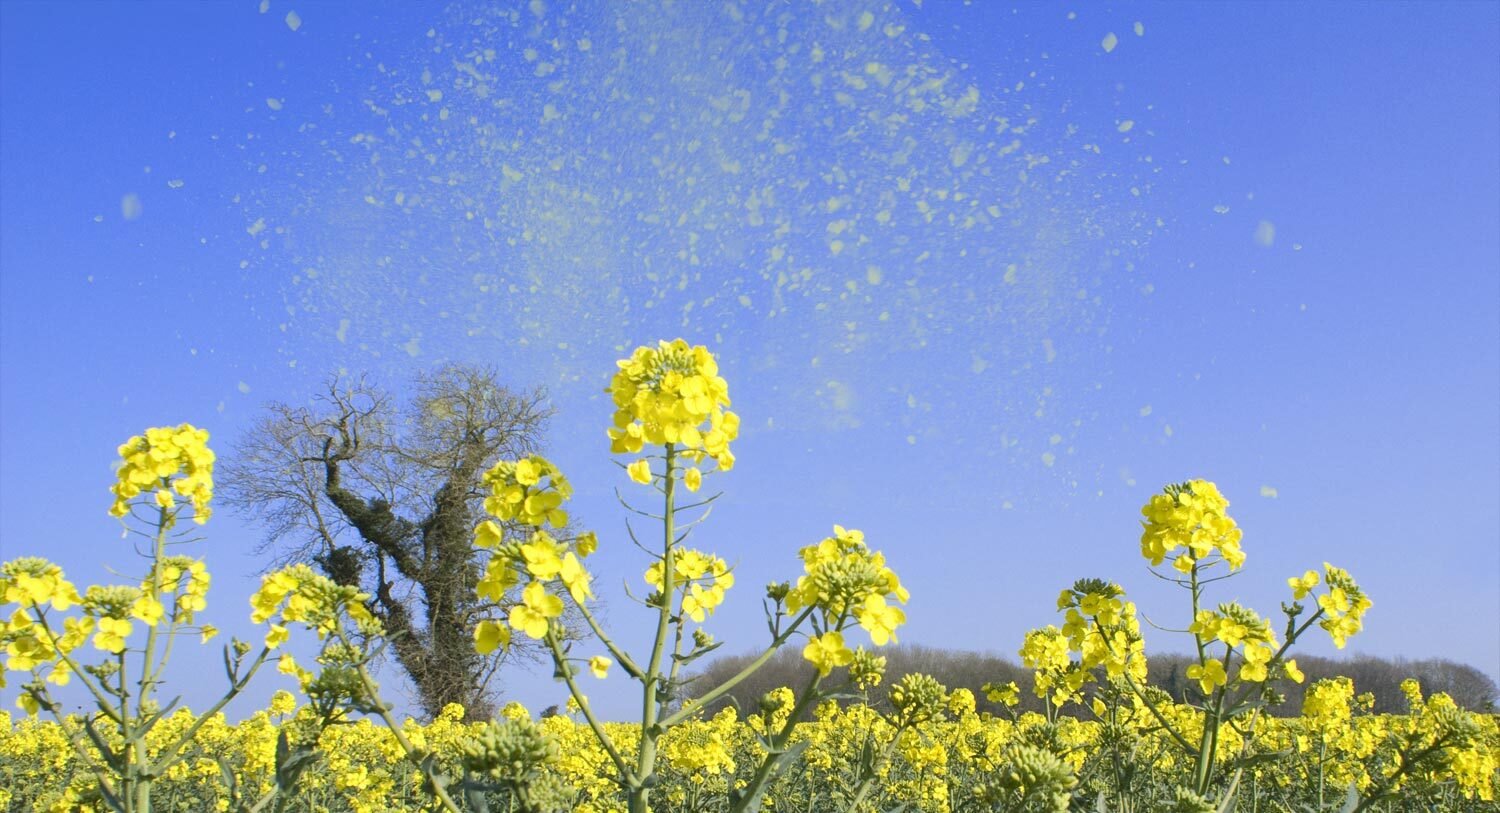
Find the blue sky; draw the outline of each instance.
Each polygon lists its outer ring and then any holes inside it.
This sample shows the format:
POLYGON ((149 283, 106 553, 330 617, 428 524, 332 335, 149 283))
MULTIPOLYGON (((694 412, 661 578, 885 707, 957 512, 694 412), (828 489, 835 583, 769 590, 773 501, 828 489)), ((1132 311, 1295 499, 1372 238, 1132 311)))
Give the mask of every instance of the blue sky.
MULTIPOLYGON (((3 4, 0 24, 0 557, 46 554, 82 584, 133 571, 106 496, 115 445, 146 426, 190 421, 209 428, 222 454, 269 401, 303 402, 331 370, 367 370, 391 387, 445 360, 494 363, 515 386, 547 385, 558 409, 548 450, 580 488, 574 512, 603 538, 597 567, 613 626, 629 630, 633 611, 616 587, 641 573, 611 491, 625 482, 606 455, 604 383, 622 348, 677 334, 718 349, 745 428, 722 503, 696 542, 739 564, 740 582, 710 629, 736 652, 760 642, 759 585, 796 574, 795 551, 839 524, 863 529, 913 591, 902 641, 1013 654, 1025 630, 1052 622, 1055 592, 1082 575, 1119 580, 1152 618, 1173 627, 1183 604, 1146 573, 1138 554, 1138 508, 1161 484, 1197 476, 1218 481, 1246 533, 1247 568, 1221 595, 1273 612, 1289 576, 1328 560, 1352 570, 1376 602, 1350 652, 1457 659, 1500 676, 1500 54, 1500 11, 1493 4, 836 4, 763 13, 695 3, 640 16, 604 2, 480 7, 273 2, 269 4, 3 4)), ((202 549, 216 575, 210 620, 249 635, 243 610, 257 573, 255 520, 220 511, 202 549)), ((508 676, 508 695, 538 707, 561 701, 547 670, 508 676)), ((630 714, 624 680, 595 688, 607 712, 630 714)), ((1147 646, 1180 650, 1182 642, 1157 632, 1147 646)))

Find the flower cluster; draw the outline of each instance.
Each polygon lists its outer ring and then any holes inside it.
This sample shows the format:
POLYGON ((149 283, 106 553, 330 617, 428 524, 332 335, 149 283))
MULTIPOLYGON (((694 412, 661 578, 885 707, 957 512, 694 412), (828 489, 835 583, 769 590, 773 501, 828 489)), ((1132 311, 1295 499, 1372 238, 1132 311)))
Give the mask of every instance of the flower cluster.
MULTIPOLYGON (((206 609, 211 578, 205 562, 184 556, 168 556, 155 561, 151 573, 142 581, 143 600, 155 605, 152 614, 159 619, 164 610, 158 597, 161 593, 176 594, 176 620, 185 623, 191 623, 195 613, 206 609)), ((154 619, 141 618, 154 625, 154 619)))
MULTIPOLYGON (((561 527, 567 523, 568 515, 560 506, 572 495, 571 486, 555 465, 537 454, 515 461, 499 461, 481 479, 490 492, 484 501, 485 510, 502 521, 515 521, 525 525, 561 527)), ((476 545, 483 547, 496 547, 502 542, 500 527, 490 522, 481 524, 476 531, 476 545)))
MULTIPOLYGON (((9 618, 0 620, 0 644, 6 655, 5 671, 31 671, 48 664, 54 664, 47 681, 60 685, 68 683, 72 674, 67 667, 56 663, 58 659, 83 644, 94 631, 94 621, 91 617, 65 619, 61 635, 40 623, 36 614, 46 606, 62 612, 84 601, 75 587, 65 579, 62 570, 54 564, 36 557, 23 557, 0 566, 0 606, 15 604, 20 605, 9 618)), ((24 694, 18 700, 31 713, 35 713, 30 695, 24 694)), ((4 672, 0 671, 0 688, 6 687, 4 672)))
POLYGON ((483 619, 475 626, 475 646, 481 655, 510 646, 512 629, 538 640, 545 637, 552 621, 563 614, 562 598, 548 591, 547 584, 558 581, 580 607, 593 598, 592 577, 581 561, 598 547, 594 534, 586 533, 567 541, 560 540, 543 530, 534 531, 526 543, 502 544, 499 527, 492 521, 484 521, 476 530, 476 545, 494 550, 476 590, 480 597, 498 603, 504 600, 506 592, 527 577, 520 601, 511 606, 507 617, 508 628, 494 619, 483 619))
MULTIPOLYGON (((727 382, 718 375, 718 365, 712 353, 702 346, 689 346, 685 340, 661 341, 655 348, 639 346, 629 358, 617 361, 619 368, 606 392, 611 393, 616 410, 609 433, 612 454, 637 454, 646 444, 683 446, 684 455, 696 462, 711 457, 722 471, 732 468, 735 459, 728 445, 738 437, 739 417, 726 409, 730 404, 727 382)), ((649 469, 637 461, 630 475, 639 481, 649 482, 649 469)), ((702 472, 690 467, 684 476, 690 490, 695 490, 702 472)))
POLYGON ((684 724, 663 745, 663 757, 671 768, 701 783, 707 777, 731 774, 735 771, 736 763, 730 749, 737 723, 734 710, 727 710, 708 720, 695 720, 684 724))
MULTIPOLYGON (((693 549, 673 548, 671 552, 674 590, 680 589, 683 593, 681 611, 696 622, 701 623, 723 602, 726 591, 734 585, 734 575, 724 559, 693 549)), ((650 565, 644 575, 645 581, 660 594, 664 589, 663 581, 665 569, 663 560, 650 565)))
POLYGON ((770 586, 770 597, 785 601, 788 610, 794 613, 806 609, 820 610, 822 634, 811 636, 803 654, 825 677, 833 668, 850 665, 855 653, 846 645, 841 630, 851 615, 869 635, 873 644, 882 646, 895 640, 895 630, 906 621, 904 610, 887 602, 890 597, 903 604, 910 598, 896 575, 886 564, 882 553, 870 551, 864 541, 864 533, 835 525, 834 535, 800 550, 805 572, 794 586, 780 584, 770 586))
POLYGON ((931 720, 941 720, 948 704, 948 694, 946 688, 934 678, 928 675, 916 672, 905 675, 891 687, 889 697, 892 706, 903 720, 912 723, 919 723, 931 720))
POLYGON ((460 745, 461 762, 467 771, 493 781, 499 780, 521 785, 531 781, 542 771, 558 762, 560 754, 558 743, 527 718, 493 720, 483 724, 476 736, 460 745))
POLYGON ((272 649, 279 647, 288 637, 287 623, 300 623, 316 632, 320 640, 326 638, 340 627, 345 614, 364 631, 378 635, 379 623, 371 614, 365 602, 370 597, 354 587, 339 585, 304 564, 297 564, 263 577, 260 589, 249 599, 252 607, 251 621, 258 624, 273 620, 265 639, 265 647, 272 649))
POLYGON ((177 496, 188 498, 194 507, 194 520, 200 524, 206 523, 212 511, 209 506, 213 493, 213 469, 215 454, 207 447, 208 432, 185 423, 175 428, 159 427, 149 429, 142 435, 132 437, 117 449, 122 462, 111 490, 115 497, 110 513, 117 517, 126 516, 132 500, 145 493, 151 493, 155 505, 166 511, 174 510, 177 496))
POLYGON ((533 455, 519 460, 498 462, 483 478, 491 490, 484 508, 494 518, 481 521, 474 530, 474 547, 491 552, 476 590, 480 597, 499 604, 505 600, 508 591, 526 581, 519 602, 512 604, 504 622, 492 618, 480 620, 474 630, 475 647, 481 655, 509 647, 513 630, 540 641, 563 611, 562 598, 548 591, 548 584, 557 580, 580 607, 593 598, 592 577, 581 561, 597 548, 597 537, 591 531, 562 540, 540 527, 547 524, 559 529, 569 520, 563 505, 572 495, 572 487, 557 466, 541 456, 533 455), (501 522, 512 521, 535 528, 525 542, 508 542, 501 522))
POLYGON ((1020 691, 1018 685, 1012 681, 1003 684, 996 682, 986 682, 980 688, 991 703, 1001 703, 1008 707, 1014 707, 1020 703, 1020 691))
POLYGON ((1347 676, 1316 681, 1309 687, 1304 697, 1302 709, 1302 717, 1311 724, 1315 730, 1332 731, 1348 724, 1351 717, 1355 693, 1352 681, 1347 676))
POLYGON ((1363 615, 1372 606, 1372 602, 1364 593, 1347 571, 1326 563, 1324 577, 1329 592, 1318 596, 1318 603, 1325 616, 1318 624, 1330 635, 1337 648, 1345 647, 1347 638, 1361 631, 1363 615))
POLYGON ((1245 555, 1240 546, 1242 532, 1227 512, 1228 503, 1214 483, 1202 480, 1191 481, 1167 486, 1162 494, 1154 495, 1142 509, 1144 517, 1141 544, 1142 555, 1154 566, 1159 565, 1174 551, 1181 548, 1182 552, 1173 557, 1173 568, 1188 574, 1195 564, 1207 561, 1215 553, 1227 563, 1231 571, 1236 570, 1244 563, 1245 555))
MULTIPOLYGON (((1253 611, 1236 603, 1228 603, 1219 605, 1217 610, 1201 609, 1188 629, 1203 643, 1217 641, 1225 644, 1227 652, 1239 651, 1243 662, 1238 674, 1239 679, 1251 682, 1264 682, 1272 675, 1270 670, 1279 648, 1278 641, 1268 622, 1253 611)), ((1204 692, 1208 693, 1227 682, 1226 663, 1216 658, 1209 658, 1203 663, 1188 667, 1188 677, 1199 681, 1204 692)), ((1289 677, 1297 680, 1301 674, 1293 660, 1282 665, 1289 677)))
POLYGON ((1026 633, 1019 654, 1025 667, 1033 671, 1033 686, 1035 695, 1040 698, 1049 698, 1052 705, 1060 707, 1070 701, 1081 700, 1081 690, 1090 678, 1088 673, 1073 661, 1066 635, 1054 626, 1050 625, 1044 628, 1032 630, 1026 633))
POLYGON ((1111 680, 1127 676, 1144 683, 1146 671, 1144 647, 1134 604, 1126 600, 1119 585, 1096 579, 1084 579, 1059 594, 1057 608, 1065 613, 1063 627, 1059 630, 1051 627, 1028 634, 1020 652, 1024 662, 1037 671, 1035 682, 1038 696, 1052 695, 1054 705, 1081 700, 1081 687, 1095 679, 1095 670, 1102 669, 1111 680))
POLYGON ((850 680, 856 687, 862 690, 867 690, 879 685, 883 681, 888 660, 882 656, 878 656, 862 647, 854 651, 851 662, 849 674, 850 680))
POLYGON ((862 627, 870 633, 872 641, 881 646, 894 638, 894 630, 905 622, 904 611, 886 603, 890 596, 905 605, 910 593, 901 585, 898 577, 886 564, 882 553, 868 550, 862 532, 834 525, 834 535, 800 550, 805 572, 786 595, 788 609, 795 612, 805 607, 816 607, 830 616, 840 616, 852 611, 862 627))
POLYGON ((65 579, 62 568, 41 557, 22 557, 0 565, 0 602, 7 604, 16 603, 26 608, 49 604, 54 610, 65 611, 81 600, 75 586, 65 579))

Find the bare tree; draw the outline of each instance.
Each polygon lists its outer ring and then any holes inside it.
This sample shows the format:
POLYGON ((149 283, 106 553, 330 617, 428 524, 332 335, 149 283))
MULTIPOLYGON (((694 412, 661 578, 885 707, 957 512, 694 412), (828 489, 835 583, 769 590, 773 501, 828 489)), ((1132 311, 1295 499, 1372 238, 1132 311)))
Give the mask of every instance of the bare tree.
POLYGON ((359 586, 371 594, 370 607, 391 634, 394 657, 415 686, 417 702, 428 715, 436 715, 447 703, 462 703, 472 717, 487 717, 493 708, 491 681, 502 659, 535 655, 522 642, 507 655, 480 657, 471 639, 476 622, 503 610, 475 594, 483 566, 472 548, 473 528, 482 514, 482 474, 497 461, 536 453, 551 413, 541 389, 518 393, 499 385, 494 369, 453 365, 416 378, 404 406, 367 379, 333 376, 310 408, 275 403, 242 439, 220 470, 227 504, 266 523, 266 536, 258 552, 272 555, 271 567, 293 562, 310 562, 339 584, 359 586))

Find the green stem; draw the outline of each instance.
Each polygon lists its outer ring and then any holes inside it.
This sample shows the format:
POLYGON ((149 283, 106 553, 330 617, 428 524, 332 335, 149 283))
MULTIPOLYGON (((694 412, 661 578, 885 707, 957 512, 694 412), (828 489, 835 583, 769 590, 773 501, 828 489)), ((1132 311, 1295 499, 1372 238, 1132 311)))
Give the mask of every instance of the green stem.
POLYGON ((759 804, 758 800, 765 785, 774 775, 778 767, 777 757, 784 751, 788 738, 797 725, 809 702, 817 696, 817 690, 823 679, 823 674, 814 674, 780 730, 774 734, 767 732, 768 753, 742 792, 741 800, 732 807, 730 813, 744 813, 749 810, 758 809, 759 804))
POLYGON ((673 557, 675 538, 675 477, 674 472, 675 452, 674 443, 665 445, 665 468, 663 478, 665 509, 663 513, 663 572, 657 628, 651 656, 643 679, 641 736, 635 776, 629 789, 629 813, 648 813, 650 787, 657 751, 657 741, 662 729, 657 723, 662 703, 659 694, 662 678, 661 665, 670 628, 673 622, 671 613, 675 588, 675 571, 673 557))
MULTIPOLYGON (((110 707, 110 702, 102 690, 93 683, 89 675, 78 664, 59 644, 59 637, 54 633, 46 622, 45 612, 39 606, 34 608, 37 612, 36 619, 38 624, 46 634, 55 652, 72 673, 93 695, 101 710, 113 719, 115 713, 110 707)), ((121 720, 115 719, 113 721, 120 725, 121 720)))
POLYGON ((632 677, 638 679, 644 679, 644 674, 640 668, 626 652, 619 648, 603 630, 597 620, 584 603, 580 601, 575 604, 594 634, 606 648, 625 671, 632 677))
MULTIPOLYGON (((1211 696, 1205 704, 1203 712, 1203 730, 1201 734, 1194 767, 1193 787, 1196 792, 1203 793, 1207 784, 1212 753, 1210 726, 1216 731, 1216 722, 1207 707, 1215 699, 1211 696)), ((1190 585, 1193 623, 1196 626, 1201 603, 1202 586, 1199 580, 1199 563, 1194 561, 1190 573, 1190 585)), ((1207 646, 1201 632, 1193 631, 1200 669, 1205 668, 1208 661, 1207 646)), ((1215 693, 1221 695, 1222 689, 1215 693)))
POLYGON ((159 752, 157 760, 151 767, 154 773, 161 774, 181 761, 180 751, 191 742, 201 728, 246 688, 251 680, 268 658, 271 650, 264 646, 245 675, 232 683, 228 691, 212 706, 205 712, 197 717, 191 726, 187 729, 174 741, 159 752))
MULTIPOLYGON (((147 637, 143 654, 141 678, 138 684, 140 691, 137 701, 137 714, 144 717, 145 703, 149 700, 161 667, 165 666, 165 658, 160 665, 155 662, 155 651, 157 635, 157 624, 151 624, 148 628, 147 637)), ((158 507, 157 529, 151 561, 151 579, 150 594, 153 600, 160 601, 161 581, 161 572, 160 563, 165 551, 166 536, 171 516, 166 508, 158 507)))
POLYGON ((107 748, 107 744, 100 741, 94 742, 94 746, 105 760, 105 765, 101 766, 91 757, 81 741, 81 737, 86 735, 80 734, 77 727, 70 727, 67 723, 67 718, 59 713, 59 707, 52 699, 44 687, 41 697, 33 695, 38 702, 56 721, 60 730, 64 732, 80 762, 88 767, 104 791, 113 796, 117 795, 111 769, 108 763, 113 754, 107 748))
POLYGON ((753 674, 771 658, 811 614, 814 609, 810 607, 803 610, 791 623, 786 631, 777 636, 765 650, 738 673, 704 694, 684 705, 682 709, 661 721, 662 728, 668 728, 685 719, 725 694, 753 674))
MULTIPOLYGON (((388 706, 380 700, 377 686, 367 670, 365 663, 356 663, 356 671, 361 681, 361 685, 378 710, 378 715, 393 735, 407 760, 423 774, 434 795, 443 808, 450 813, 462 813, 461 809, 447 792, 435 771, 424 763, 423 756, 406 736, 391 714, 388 706)), ((341 627, 335 633, 345 646, 353 646, 341 627)))
POLYGON ((577 685, 572 672, 568 667, 565 657, 555 636, 550 628, 545 639, 570 692, 596 737, 620 772, 622 781, 627 787, 635 783, 627 763, 593 713, 587 699, 577 685))

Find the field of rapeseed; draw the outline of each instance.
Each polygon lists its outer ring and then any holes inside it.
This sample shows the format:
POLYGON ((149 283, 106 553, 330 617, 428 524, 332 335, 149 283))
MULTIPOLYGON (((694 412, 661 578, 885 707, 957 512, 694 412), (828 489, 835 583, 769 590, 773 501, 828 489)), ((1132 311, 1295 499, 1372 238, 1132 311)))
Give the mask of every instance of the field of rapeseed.
POLYGON ((6 679, 19 679, 23 716, 0 724, 0 800, 9 810, 218 811, 889 811, 1320 811, 1493 809, 1500 739, 1495 717, 1472 714, 1409 681, 1407 715, 1374 715, 1349 680, 1324 681, 1310 688, 1299 717, 1272 717, 1278 680, 1302 681, 1291 649, 1306 634, 1328 634, 1338 647, 1361 630, 1370 601, 1348 570, 1329 564, 1287 578, 1287 598, 1275 617, 1213 599, 1217 582, 1237 575, 1247 555, 1223 494, 1204 479, 1170 485, 1143 507, 1142 555, 1183 597, 1183 626, 1196 651, 1192 696, 1171 697, 1145 683, 1145 641, 1134 605, 1115 582, 1081 579, 1058 596, 1061 623, 1027 633, 1020 654, 1034 683, 986 686, 992 700, 1011 703, 1027 690, 1046 700, 1047 713, 1000 717, 976 713, 974 695, 920 674, 886 682, 880 649, 905 622, 909 590, 861 532, 843 527, 800 550, 801 573, 764 591, 769 638, 762 655, 717 686, 686 690, 685 668, 720 647, 705 627, 735 581, 723 558, 684 546, 685 533, 714 498, 696 498, 707 477, 732 469, 739 422, 712 353, 679 340, 641 348, 619 363, 612 382, 611 450, 651 504, 631 507, 661 525, 655 543, 641 537, 652 647, 634 654, 621 646, 591 610, 594 576, 585 563, 601 541, 568 525, 570 482, 540 455, 498 462, 485 474, 487 516, 473 529, 479 593, 504 610, 473 625, 474 647, 488 654, 522 636, 543 643, 571 697, 566 713, 541 719, 512 704, 492 721, 467 723, 456 705, 427 725, 397 719, 369 669, 389 640, 358 590, 297 564, 266 576, 250 604, 265 637, 223 646, 228 685, 220 702, 198 714, 163 706, 157 694, 175 648, 207 643, 217 631, 197 621, 211 585, 205 561, 178 553, 183 519, 205 524, 211 513, 214 459, 206 432, 188 425, 152 429, 123 443, 112 512, 150 543, 146 569, 137 583, 77 588, 48 560, 25 556, 0 566, 6 679), (771 692, 753 709, 701 712, 786 646, 798 647, 813 669, 807 683, 771 692), (271 664, 301 687, 239 724, 227 724, 220 710, 271 664), (640 685, 642 719, 628 723, 601 720, 586 699, 589 680, 628 680, 640 685), (51 687, 79 683, 97 704, 86 716, 65 715, 51 687), (293 634, 317 640, 317 658, 299 663, 284 647, 293 634))

